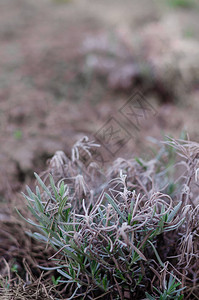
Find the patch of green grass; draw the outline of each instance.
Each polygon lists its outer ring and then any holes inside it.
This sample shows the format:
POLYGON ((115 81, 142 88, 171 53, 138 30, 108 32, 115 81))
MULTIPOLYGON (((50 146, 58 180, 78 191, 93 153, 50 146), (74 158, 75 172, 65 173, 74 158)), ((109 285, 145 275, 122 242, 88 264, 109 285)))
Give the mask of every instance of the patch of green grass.
POLYGON ((10 284, 8 276, 6 276, 6 277, 0 280, 0 287, 1 287, 6 290, 9 290, 10 286, 10 284))
POLYGON ((195 36, 195 32, 191 29, 187 29, 183 32, 183 36, 186 38, 194 38, 195 36))
POLYGON ((23 135, 21 130, 19 129, 18 129, 14 131, 13 135, 16 140, 18 140, 22 139, 22 137, 23 135))
POLYGON ((17 264, 13 264, 11 268, 11 271, 15 273, 19 272, 18 271, 18 265, 17 264))
POLYGON ((55 286, 58 285, 59 281, 61 278, 61 276, 60 276, 57 278, 55 278, 54 274, 51 279, 52 279, 53 286, 54 284, 55 286))
POLYGON ((192 0, 168 0, 168 2, 167 2, 171 7, 178 8, 191 8, 195 6, 195 2, 192 0))
POLYGON ((60 3, 68 3, 73 1, 71 0, 53 0, 54 2, 59 4, 60 3))
POLYGON ((156 295, 150 295, 147 293, 146 292, 147 299, 152 300, 157 300, 155 299, 163 300, 167 300, 171 299, 176 300, 182 300, 184 297, 184 295, 180 293, 186 288, 178 288, 181 284, 181 283, 176 281, 175 277, 171 274, 170 274, 168 282, 166 280, 165 284, 165 288, 163 292, 155 287, 154 288, 156 295))

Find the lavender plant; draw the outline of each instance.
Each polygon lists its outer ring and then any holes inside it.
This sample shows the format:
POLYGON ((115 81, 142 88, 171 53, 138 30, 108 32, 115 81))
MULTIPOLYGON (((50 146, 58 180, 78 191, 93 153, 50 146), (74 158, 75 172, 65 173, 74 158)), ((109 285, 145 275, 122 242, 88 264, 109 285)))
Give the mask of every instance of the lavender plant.
MULTIPOLYGON (((181 192, 181 199, 172 199, 170 195, 162 191, 167 189, 168 182, 162 187, 161 179, 165 175, 158 159, 147 162, 136 159, 129 160, 119 159, 103 173, 93 161, 85 166, 85 156, 83 162, 80 157, 86 154, 90 160, 92 147, 99 146, 85 138, 76 144, 72 151, 71 159, 65 156, 64 152, 57 152, 50 162, 49 168, 44 175, 45 182, 35 173, 38 184, 35 194, 27 186, 27 195, 23 194, 28 203, 28 207, 35 220, 26 220, 36 228, 36 232, 27 234, 54 248, 55 252, 51 259, 54 264, 53 268, 40 267, 45 270, 56 270, 61 277, 58 281, 64 286, 64 291, 68 298, 91 299, 135 299, 183 299, 182 292, 184 288, 182 267, 189 266, 198 259, 198 249, 196 244, 190 244, 194 237, 197 239, 197 228, 193 234, 193 227, 197 226, 198 218, 198 206, 192 207, 189 201, 189 191, 181 192), (178 244, 175 254, 171 260, 167 254, 172 247, 168 242, 168 238, 171 233, 176 237, 178 244), (181 251, 181 255, 177 254, 177 250, 181 251)), ((178 142, 171 139, 167 144, 174 144, 178 151, 180 149, 189 161, 183 164, 189 164, 191 159, 193 165, 192 152, 186 150, 189 144, 182 145, 178 142)), ((189 176, 197 175, 197 168, 189 176)), ((189 179, 187 185, 191 184, 189 179)))

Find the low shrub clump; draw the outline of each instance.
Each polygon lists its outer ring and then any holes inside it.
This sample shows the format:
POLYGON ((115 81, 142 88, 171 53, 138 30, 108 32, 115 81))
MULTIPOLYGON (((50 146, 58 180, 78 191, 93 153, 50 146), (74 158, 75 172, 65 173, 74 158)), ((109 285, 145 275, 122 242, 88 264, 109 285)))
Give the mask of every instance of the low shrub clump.
POLYGON ((41 177, 35 174, 38 184, 35 193, 27 187, 27 195, 23 195, 28 202, 28 207, 35 219, 27 221, 36 228, 36 232, 28 234, 50 247, 54 247, 54 253, 50 258, 53 267, 40 266, 41 269, 53 272, 52 282, 61 296, 67 299, 158 299, 199 299, 199 280, 198 276, 199 256, 199 215, 198 194, 197 185, 199 157, 199 144, 181 140, 167 139, 151 161, 146 161, 140 158, 135 158, 127 160, 119 158, 109 166, 104 166, 103 171, 92 158, 92 149, 99 146, 85 137, 74 145, 70 159, 61 151, 56 152, 49 164, 49 168, 41 177))

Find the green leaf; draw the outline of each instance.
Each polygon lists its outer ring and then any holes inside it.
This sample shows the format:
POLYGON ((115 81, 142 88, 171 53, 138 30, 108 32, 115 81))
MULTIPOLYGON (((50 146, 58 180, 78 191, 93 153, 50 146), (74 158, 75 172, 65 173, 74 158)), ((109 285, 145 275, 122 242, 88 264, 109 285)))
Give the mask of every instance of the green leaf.
POLYGON ((58 203, 59 197, 56 186, 55 187, 55 183, 52 175, 50 174, 49 173, 50 184, 54 193, 55 197, 58 203))
POLYGON ((156 256, 156 257, 158 261, 162 267, 165 267, 164 264, 160 258, 160 257, 153 244, 149 239, 148 242, 152 247, 156 256))
POLYGON ((106 193, 105 192, 105 197, 106 197, 108 201, 112 206, 118 214, 119 215, 120 215, 123 220, 126 221, 127 221, 125 217, 122 213, 113 199, 106 193))
POLYGON ((35 205, 38 211, 42 213, 44 212, 44 207, 40 200, 36 197, 35 198, 35 205))
POLYGON ((182 225, 182 224, 185 220, 185 218, 182 218, 178 223, 168 227, 165 227, 164 229, 165 233, 167 231, 171 231, 177 228, 181 225, 182 225))
POLYGON ((60 186, 59 193, 61 197, 63 197, 65 190, 65 188, 64 181, 62 181, 60 186))
POLYGON ((105 274, 102 280, 103 287, 105 291, 107 290, 108 280, 107 279, 107 275, 105 274))
POLYGON ((73 279, 68 273, 65 273, 67 272, 60 269, 56 270, 63 276, 68 279, 70 280, 74 280, 73 279))
POLYGON ((67 196, 62 199, 61 200, 60 205, 59 203, 58 213, 61 214, 62 214, 62 212, 67 202, 68 197, 67 196))
POLYGON ((146 292, 145 294, 147 298, 147 299, 152 300, 157 300, 155 298, 146 292))
POLYGON ((64 267, 62 266, 50 267, 46 267, 38 265, 37 265, 40 269, 48 271, 55 270, 59 271, 57 270, 64 267))
POLYGON ((50 191, 41 179, 38 174, 34 172, 34 174, 38 182, 42 188, 47 194, 51 199, 52 196, 50 191))
POLYGON ((173 211, 169 214, 167 221, 168 223, 171 222, 176 215, 180 208, 182 204, 182 201, 181 201, 174 207, 173 211))
POLYGON ((30 220, 25 218, 19 211, 17 208, 15 208, 19 216, 28 223, 38 228, 43 228, 43 226, 37 224, 30 220))

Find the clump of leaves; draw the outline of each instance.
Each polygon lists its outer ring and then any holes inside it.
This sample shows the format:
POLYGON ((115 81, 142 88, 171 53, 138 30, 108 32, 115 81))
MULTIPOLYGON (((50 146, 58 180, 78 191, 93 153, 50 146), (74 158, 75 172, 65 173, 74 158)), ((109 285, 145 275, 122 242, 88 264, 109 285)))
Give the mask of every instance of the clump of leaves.
MULTIPOLYGON (((103 173, 92 159, 91 148, 99 146, 85 137, 73 147, 71 158, 66 157, 63 152, 57 152, 50 162, 49 168, 44 178, 45 182, 35 173, 38 185, 34 194, 27 186, 27 195, 23 195, 28 202, 28 207, 37 221, 26 220, 38 230, 28 234, 41 241, 51 245, 56 252, 50 259, 55 263, 53 268, 40 267, 45 270, 57 270, 61 278, 55 281, 64 285, 64 292, 68 299, 78 298, 83 299, 145 299, 182 299, 185 283, 192 281, 190 270, 194 270, 198 262, 198 225, 198 208, 190 198, 191 180, 198 175, 198 161, 195 151, 199 149, 197 144, 170 139, 165 144, 175 147, 177 153, 180 149, 182 156, 186 159, 181 163, 186 167, 186 171, 180 178, 178 184, 183 188, 174 200, 166 191, 170 180, 165 181, 165 173, 161 164, 160 155, 167 156, 166 152, 160 154, 157 159, 146 162, 138 158, 129 160, 118 159, 103 173), (185 178, 186 186, 182 182, 185 178)), ((195 287, 188 292, 189 296, 197 292, 197 276, 194 283, 195 287)))
POLYGON ((168 299, 179 300, 183 299, 183 294, 182 296, 181 292, 184 288, 177 289, 182 284, 179 282, 177 282, 172 273, 171 273, 167 282, 165 279, 165 283, 164 290, 163 292, 158 289, 155 286, 154 289, 157 295, 151 296, 153 295, 149 295, 146 291, 146 295, 149 300, 153 300, 157 299, 158 296, 160 300, 166 300, 168 299))

